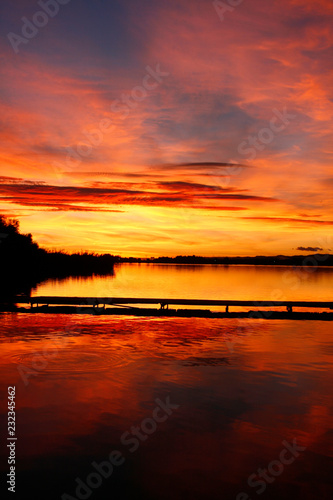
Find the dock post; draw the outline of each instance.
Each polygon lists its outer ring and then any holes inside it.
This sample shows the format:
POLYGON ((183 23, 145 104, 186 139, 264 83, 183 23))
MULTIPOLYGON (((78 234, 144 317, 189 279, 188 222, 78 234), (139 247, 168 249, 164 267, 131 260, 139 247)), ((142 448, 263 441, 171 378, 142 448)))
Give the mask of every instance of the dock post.
POLYGON ((290 313, 294 312, 293 311, 293 309, 291 305, 287 305, 287 311, 290 313))
POLYGON ((227 304, 225 312, 228 313, 229 313, 229 307, 227 304))

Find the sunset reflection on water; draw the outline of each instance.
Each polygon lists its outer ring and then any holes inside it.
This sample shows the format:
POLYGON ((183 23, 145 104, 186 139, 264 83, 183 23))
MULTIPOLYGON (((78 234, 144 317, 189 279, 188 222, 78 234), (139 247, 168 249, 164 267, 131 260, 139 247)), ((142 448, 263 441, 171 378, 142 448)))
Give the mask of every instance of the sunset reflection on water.
POLYGON ((331 392, 333 344, 328 323, 316 321, 265 321, 247 320, 249 327, 239 336, 237 319, 154 318, 3 314, 1 325, 1 388, 4 394, 8 385, 16 385, 19 452, 18 486, 24 489, 34 486, 35 498, 60 498, 64 491, 75 497, 76 477, 84 479, 93 471, 91 463, 104 461, 112 450, 120 450, 126 460, 93 494, 94 498, 205 499, 236 498, 240 492, 246 492, 250 498, 256 498, 256 488, 247 485, 249 476, 279 457, 284 439, 291 443, 295 440, 307 449, 271 484, 267 485, 266 498, 328 498, 332 488, 331 470, 333 458, 332 433, 332 403, 331 392), (158 397, 162 402, 168 397, 180 407, 132 453, 121 442, 122 434, 152 415, 158 397), (234 344, 232 352, 227 345, 231 338, 234 344))
POLYGON ((296 268, 277 266, 236 266, 141 264, 123 264, 115 266, 114 276, 73 277, 62 280, 49 280, 41 284, 34 290, 32 295, 47 296, 135 297, 145 297, 208 299, 257 300, 279 300, 275 298, 278 294, 281 300, 299 300, 328 301, 332 300, 333 278, 333 269, 325 267, 316 269, 301 267, 296 268))

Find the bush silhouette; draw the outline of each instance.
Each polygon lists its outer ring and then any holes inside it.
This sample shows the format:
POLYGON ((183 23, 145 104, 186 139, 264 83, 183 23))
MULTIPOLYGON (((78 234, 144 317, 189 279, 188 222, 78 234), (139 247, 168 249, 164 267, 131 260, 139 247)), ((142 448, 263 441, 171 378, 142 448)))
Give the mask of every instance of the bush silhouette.
POLYGON ((36 286, 38 282, 51 278, 65 278, 71 276, 88 276, 94 274, 105 275, 114 274, 114 263, 119 259, 111 254, 81 253, 70 254, 63 252, 53 252, 42 249, 34 242, 31 234, 21 234, 19 228, 19 221, 0 216, 0 270, 1 274, 0 291, 0 302, 13 302, 15 297, 20 294, 29 295, 32 287, 36 286))

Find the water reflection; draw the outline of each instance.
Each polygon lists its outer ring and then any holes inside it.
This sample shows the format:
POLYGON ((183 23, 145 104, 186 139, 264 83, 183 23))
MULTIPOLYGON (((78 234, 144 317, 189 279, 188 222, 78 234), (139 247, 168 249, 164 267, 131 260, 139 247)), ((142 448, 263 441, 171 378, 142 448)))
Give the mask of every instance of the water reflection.
POLYGON ((331 498, 332 484, 331 472, 333 452, 332 439, 332 401, 331 394, 333 343, 326 324, 322 322, 261 322, 246 320, 253 325, 243 332, 233 351, 229 350, 226 340, 239 334, 235 320, 101 317, 4 314, 0 329, 1 353, 1 389, 4 394, 8 385, 16 384, 20 465, 18 475, 21 491, 33 490, 35 498, 60 498, 65 491, 75 498, 75 478, 85 479, 92 471, 92 462, 101 463, 114 448, 122 452, 126 460, 99 489, 94 491, 92 498, 197 499, 234 499, 242 491, 256 499, 255 489, 247 484, 248 477, 278 457, 284 440, 291 442, 295 439, 307 449, 267 489, 266 498, 277 499, 331 498), (152 415, 158 398, 163 401, 168 398, 180 407, 131 453, 121 440, 123 434, 152 415), (26 385, 18 366, 27 377, 26 385))
POLYGON ((332 300, 333 278, 333 268, 320 268, 315 271, 301 268, 258 266, 215 266, 207 265, 203 266, 138 264, 123 264, 115 266, 115 276, 111 277, 103 276, 96 276, 84 279, 78 278, 69 278, 62 282, 51 280, 41 284, 33 291, 33 295, 39 295, 111 297, 144 297, 210 299, 251 300, 301 300, 328 301, 332 300))

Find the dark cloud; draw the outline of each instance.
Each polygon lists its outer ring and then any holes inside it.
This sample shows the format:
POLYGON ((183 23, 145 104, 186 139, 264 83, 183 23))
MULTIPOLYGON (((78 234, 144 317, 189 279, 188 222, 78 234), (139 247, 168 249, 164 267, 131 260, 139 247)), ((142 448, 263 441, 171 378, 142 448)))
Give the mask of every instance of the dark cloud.
MULTIPOLYGON (((315 26, 321 27, 325 26, 327 21, 324 15, 318 14, 314 14, 313 12, 305 15, 298 15, 297 17, 286 19, 286 25, 291 28, 295 32, 299 32, 299 36, 304 36, 308 28, 312 28, 315 26)), ((305 53, 310 51, 304 51, 305 53)))
POLYGON ((87 211, 91 203, 92 211, 99 210, 95 205, 127 205, 187 207, 217 210, 244 210, 244 207, 227 207, 221 204, 226 200, 230 200, 234 202, 247 201, 273 202, 278 200, 272 198, 240 193, 235 188, 225 189, 208 185, 187 182, 163 183, 143 183, 139 184, 131 183, 97 183, 89 187, 65 186, 55 186, 42 184, 11 182, 6 184, 0 184, 0 195, 5 201, 15 203, 24 206, 30 206, 56 210, 64 210, 87 211), (212 205, 207 204, 212 201, 212 205))
POLYGON ((306 247, 300 246, 296 248, 298 249, 297 250, 301 251, 310 252, 323 251, 323 248, 319 247, 306 247))
POLYGON ((225 192, 236 191, 238 192, 246 190, 237 190, 233 188, 229 188, 225 189, 219 186, 210 185, 195 183, 180 181, 166 181, 158 183, 159 187, 169 190, 178 190, 182 191, 187 190, 197 191, 206 192, 204 191, 225 192))
POLYGON ((309 219, 304 219, 306 220, 294 218, 280 217, 244 217, 244 219, 259 220, 267 221, 284 222, 294 222, 307 224, 314 225, 318 224, 319 225, 333 225, 333 221, 328 221, 309 219))
POLYGON ((41 185, 45 184, 44 181, 32 181, 21 178, 12 177, 4 176, 0 176, 0 184, 5 184, 24 185, 41 185))
POLYGON ((117 173, 109 171, 110 172, 104 171, 106 172, 100 171, 102 172, 86 171, 78 172, 64 171, 63 174, 66 175, 74 177, 107 177, 136 178, 145 178, 147 177, 156 178, 156 174, 149 174, 145 172, 143 173, 139 173, 123 172, 117 173))
POLYGON ((248 208, 246 207, 225 206, 212 206, 206 205, 208 206, 203 205, 199 205, 201 206, 197 208, 203 209, 221 211, 241 211, 248 210, 248 208))
POLYGON ((155 168, 163 170, 177 170, 181 169, 196 170, 205 170, 215 168, 235 167, 238 168, 252 168, 248 165, 241 164, 237 163, 219 162, 193 162, 191 163, 182 163, 166 164, 156 165, 149 168, 155 168))

